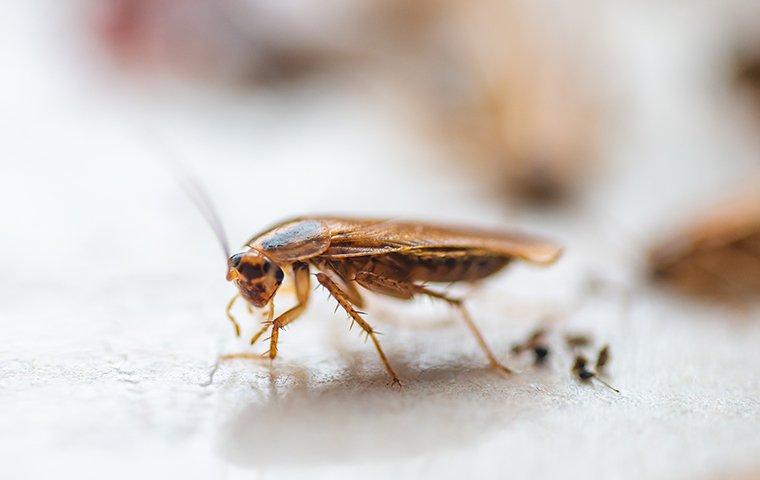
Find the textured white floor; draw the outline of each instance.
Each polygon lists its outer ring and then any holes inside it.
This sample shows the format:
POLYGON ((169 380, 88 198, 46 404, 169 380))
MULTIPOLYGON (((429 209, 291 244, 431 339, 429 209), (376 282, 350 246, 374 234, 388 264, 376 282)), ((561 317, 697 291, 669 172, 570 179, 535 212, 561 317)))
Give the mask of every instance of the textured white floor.
MULTIPOLYGON (((756 310, 745 314, 699 305, 644 286, 639 279, 641 241, 745 175, 758 153, 732 124, 733 112, 717 114, 696 89, 684 88, 687 68, 677 62, 705 39, 710 9, 620 9, 620 38, 630 111, 607 150, 611 165, 578 208, 553 214, 516 212, 437 164, 433 153, 419 148, 377 100, 349 88, 324 91, 317 101, 304 94, 285 103, 261 94, 246 97, 182 87, 141 94, 108 78, 71 69, 78 61, 68 49, 55 47, 64 27, 19 1, 1 26, 6 70, 2 88, 3 157, 0 163, 0 472, 3 478, 157 478, 161 477, 208 478, 463 478, 711 478, 760 469, 760 324, 756 310), (369 319, 383 332, 382 342, 406 384, 401 392, 389 388, 374 353, 318 290, 305 317, 282 335, 281 357, 274 365, 231 362, 214 367, 217 354, 245 350, 245 342, 234 340, 222 310, 233 289, 223 281, 224 264, 211 234, 155 158, 162 154, 145 132, 156 131, 196 168, 216 200, 234 243, 286 214, 327 211, 522 226, 550 234, 567 245, 567 255, 558 265, 546 270, 517 266, 471 294, 473 314, 500 357, 542 319, 561 331, 583 330, 612 345, 611 380, 623 393, 575 383, 567 372, 570 360, 558 347, 547 369, 536 370, 525 362, 509 361, 522 373, 508 381, 489 372, 467 332, 446 309, 423 301, 411 305, 371 298, 369 319), (595 278, 607 286, 596 292, 585 287, 595 278)), ((258 321, 239 311, 249 333, 258 321)))

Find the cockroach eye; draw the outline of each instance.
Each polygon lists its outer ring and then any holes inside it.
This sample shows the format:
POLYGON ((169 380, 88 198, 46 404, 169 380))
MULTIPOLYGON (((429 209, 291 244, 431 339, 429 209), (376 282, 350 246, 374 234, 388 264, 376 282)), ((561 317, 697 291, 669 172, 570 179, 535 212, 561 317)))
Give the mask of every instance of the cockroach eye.
POLYGON ((242 256, 243 258, 244 253, 239 253, 230 257, 229 260, 230 266, 234 268, 238 268, 241 262, 242 256))
POLYGON ((276 272, 276 279, 278 283, 280 283, 282 282, 284 278, 284 274, 283 270, 278 268, 278 269, 276 272))

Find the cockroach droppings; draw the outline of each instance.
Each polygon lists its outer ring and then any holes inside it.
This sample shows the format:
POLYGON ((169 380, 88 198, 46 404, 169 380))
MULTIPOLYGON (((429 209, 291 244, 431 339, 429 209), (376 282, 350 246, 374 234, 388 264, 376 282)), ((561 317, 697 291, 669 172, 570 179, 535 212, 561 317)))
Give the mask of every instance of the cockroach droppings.
POLYGON ((594 379, 619 394, 621 392, 599 377, 597 373, 587 368, 587 359, 582 355, 576 355, 572 370, 573 373, 580 381, 587 382, 594 379))
POLYGON ((609 349, 609 345, 604 345, 598 353, 596 363, 596 372, 602 373, 610 359, 609 349))
POLYGON ((581 348, 589 346, 592 342, 591 336, 584 334, 570 334, 565 336, 565 341, 568 347, 571 349, 581 348))
POLYGON ((550 351, 548 347, 540 345, 533 348, 534 356, 534 363, 537 365, 541 365, 545 363, 550 351))
POLYGON ((533 352, 535 365, 543 365, 550 353, 549 347, 545 344, 544 339, 546 334, 546 330, 542 328, 538 328, 522 343, 517 343, 512 346, 511 351, 512 355, 518 355, 523 352, 529 350, 533 352))

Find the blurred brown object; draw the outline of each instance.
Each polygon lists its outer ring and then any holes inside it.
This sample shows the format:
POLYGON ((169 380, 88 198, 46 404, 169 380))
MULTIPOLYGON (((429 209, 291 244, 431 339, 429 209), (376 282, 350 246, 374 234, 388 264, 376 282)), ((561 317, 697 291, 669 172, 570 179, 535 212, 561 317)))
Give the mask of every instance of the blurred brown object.
POLYGON ((596 170, 600 135, 600 80, 592 69, 600 42, 592 9, 555 5, 551 2, 508 0, 322 0, 285 0, 278 2, 259 0, 106 0, 98 4, 97 27, 102 44, 118 63, 144 70, 161 70, 241 83, 272 83, 298 79, 325 72, 368 82, 403 98, 405 106, 431 130, 435 143, 444 145, 464 170, 469 170, 478 185, 534 202, 563 201, 582 188, 585 180, 596 170))
POLYGON ((703 215, 700 219, 666 242, 655 247, 650 254, 650 274, 657 280, 671 285, 684 292, 718 300, 735 300, 760 295, 760 186, 755 185, 750 192, 703 215))
POLYGON ((106 0, 94 3, 94 24, 100 44, 119 64, 144 70, 164 70, 176 73, 235 82, 272 82, 302 78, 311 74, 355 64, 386 48, 405 32, 425 18, 427 6, 435 2, 429 1, 407 4, 394 0, 284 0, 275 2, 263 0, 106 0))
POLYGON ((578 188, 593 169, 597 158, 600 116, 600 89, 591 70, 592 59, 599 53, 592 48, 596 40, 592 20, 576 11, 574 21, 568 22, 561 11, 536 2, 476 0, 451 2, 446 15, 441 15, 437 27, 437 68, 431 68, 429 100, 439 133, 484 181, 494 181, 496 187, 524 200, 541 202, 564 200, 578 188))
POLYGON ((736 56, 735 73, 735 78, 736 82, 741 89, 752 95, 755 106, 760 110, 760 42, 758 42, 753 49, 746 48, 740 49, 736 56))

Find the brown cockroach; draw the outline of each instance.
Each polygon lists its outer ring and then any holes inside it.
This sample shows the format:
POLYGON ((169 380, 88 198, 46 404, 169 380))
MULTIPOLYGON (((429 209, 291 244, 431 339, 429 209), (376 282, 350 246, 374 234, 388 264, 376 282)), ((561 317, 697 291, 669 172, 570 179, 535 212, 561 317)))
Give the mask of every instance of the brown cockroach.
MULTIPOLYGON (((283 279, 283 269, 291 269, 294 278, 297 304, 264 325, 251 340, 251 344, 271 328, 268 356, 273 360, 277 354, 277 344, 280 330, 300 316, 308 302, 310 290, 310 268, 317 269, 316 279, 371 339, 384 366, 394 383, 399 383, 398 377, 383 351, 373 329, 358 310, 364 303, 357 286, 382 295, 408 300, 416 296, 426 296, 440 300, 456 308, 488 359, 491 366, 505 373, 511 372, 497 360, 471 318, 462 300, 425 286, 429 282, 471 282, 493 275, 513 260, 518 259, 540 264, 550 264, 557 260, 562 250, 555 245, 537 238, 520 234, 409 222, 316 216, 298 218, 282 222, 246 241, 247 251, 228 256, 227 280, 234 281, 239 291, 235 298, 241 297, 256 307, 272 309, 273 298, 283 279)), ((240 329, 233 320, 237 333, 240 329)))
POLYGON ((317 270, 316 279, 329 293, 372 341, 383 364, 393 383, 398 385, 399 379, 382 349, 375 331, 358 310, 364 303, 358 287, 383 295, 408 300, 418 296, 425 296, 446 302, 457 310, 493 368, 507 374, 512 372, 498 361, 470 316, 462 299, 427 287, 427 282, 472 282, 493 275, 515 259, 546 265, 553 263, 559 258, 562 249, 554 244, 536 237, 515 233, 410 222, 318 216, 296 218, 279 223, 252 237, 245 245, 246 251, 232 255, 218 216, 205 192, 195 182, 183 185, 214 231, 227 257, 227 280, 235 283, 238 292, 227 305, 226 313, 239 337, 241 328, 230 312, 236 300, 242 297, 248 305, 266 309, 269 319, 251 339, 251 345, 270 329, 268 358, 273 359, 277 356, 280 331, 300 316, 306 308, 310 293, 311 269, 317 270), (285 269, 292 273, 297 304, 274 318, 273 300, 284 278, 285 269))
POLYGON ((718 299, 739 299, 760 294, 760 194, 756 190, 705 215, 693 225, 651 251, 649 261, 650 273, 655 279, 674 286, 687 293, 718 299))

